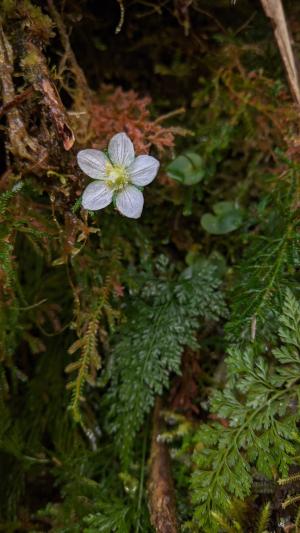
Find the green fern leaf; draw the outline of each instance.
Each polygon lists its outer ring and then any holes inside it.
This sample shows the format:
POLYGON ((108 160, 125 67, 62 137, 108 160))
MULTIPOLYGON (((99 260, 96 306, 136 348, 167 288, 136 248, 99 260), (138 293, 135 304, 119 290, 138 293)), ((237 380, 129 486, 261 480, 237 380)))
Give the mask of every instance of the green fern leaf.
POLYGON ((162 394, 164 388, 168 386, 170 373, 179 373, 182 353, 185 346, 197 347, 195 335, 199 324, 199 319, 217 320, 227 312, 220 290, 220 281, 216 274, 215 267, 205 260, 198 268, 188 269, 175 280, 166 280, 156 279, 146 284, 141 294, 134 299, 128 311, 128 319, 121 331, 113 352, 114 361, 111 387, 106 400, 109 405, 108 427, 110 432, 116 434, 116 440, 123 462, 128 463, 135 435, 141 426, 145 415, 150 411, 156 395, 162 394))
POLYGON ((253 343, 243 350, 235 346, 229 353, 228 362, 228 382, 224 390, 216 392, 212 399, 212 410, 219 418, 227 421, 227 428, 219 423, 201 426, 196 436, 197 446, 194 457, 196 468, 192 480, 193 501, 196 507, 195 522, 203 527, 205 531, 217 531, 210 516, 212 512, 221 514, 229 512, 229 504, 233 496, 243 500, 250 494, 252 485, 252 466, 261 474, 272 479, 276 471, 281 475, 286 476, 296 454, 300 436, 297 426, 300 415, 292 406, 296 404, 300 394, 299 378, 300 368, 300 354, 295 347, 299 332, 299 320, 300 306, 291 292, 287 290, 280 320, 279 341, 282 345, 272 351, 276 366, 263 357, 264 346, 253 343))

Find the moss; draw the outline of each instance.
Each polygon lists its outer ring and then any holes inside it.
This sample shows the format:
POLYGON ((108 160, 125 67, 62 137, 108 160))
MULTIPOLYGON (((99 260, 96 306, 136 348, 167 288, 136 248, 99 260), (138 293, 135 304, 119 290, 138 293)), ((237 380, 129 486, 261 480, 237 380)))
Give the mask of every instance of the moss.
POLYGON ((8 15, 14 12, 16 8, 17 2, 16 0, 1 0, 0 7, 0 9, 3 16, 8 15))
POLYGON ((17 10, 20 16, 23 20, 25 24, 26 30, 30 33, 32 37, 39 39, 41 42, 45 44, 49 42, 50 38, 54 36, 53 30, 54 26, 53 22, 49 16, 45 14, 39 6, 35 5, 29 0, 19 0, 17 4, 17 10))
POLYGON ((40 57, 40 55, 34 50, 32 51, 31 51, 24 56, 21 61, 21 66, 24 68, 32 68, 35 66, 39 65, 41 60, 40 57))
MULTIPOLYGON (((120 2, 111 0, 68 1, 2 0, 3 37, 0 41, 3 98, 0 161, 0 470, 4 472, 0 487, 0 530, 61 531, 150 532, 145 485, 151 428, 147 414, 134 434, 121 418, 125 410, 134 423, 138 420, 131 408, 144 409, 146 399, 164 391, 167 410, 181 416, 190 430, 182 447, 180 431, 174 433, 172 453, 178 462, 173 472, 179 504, 177 510, 182 528, 200 531, 191 521, 198 504, 191 503, 191 479, 195 477, 194 452, 203 459, 208 448, 200 434, 205 420, 208 440, 218 431, 222 436, 229 430, 226 411, 208 413, 212 392, 229 385, 223 362, 229 336, 235 344, 257 340, 263 360, 270 361, 270 347, 275 346, 279 311, 285 286, 299 294, 299 252, 295 233, 299 225, 297 188, 299 172, 299 117, 291 99, 269 22, 264 16, 259 2, 244 0, 231 5, 229 0, 185 0, 120 2), (106 149, 112 134, 125 130, 132 140, 137 154, 148 153, 160 159, 160 175, 146 190, 143 218, 133 221, 119 215, 112 205, 93 214, 82 209, 80 197, 89 180, 79 169, 75 155, 82 148, 106 149), (220 289, 233 310, 231 323, 201 319, 204 303, 202 293, 189 321, 186 311, 196 297, 193 279, 206 264, 223 280, 220 289), (225 228, 228 233, 214 234, 201 225, 202 216, 225 204, 241 211, 241 224, 225 228), (189 326, 195 333, 186 365, 183 358, 180 375, 173 376, 172 368, 179 372, 180 353, 185 353, 189 326), (126 439, 132 441, 125 472, 121 472, 119 449, 126 439), (169 309, 172 319, 166 322, 165 287, 173 294, 169 309), (189 153, 197 166, 177 164, 189 153), (176 369, 166 354, 173 344, 176 369), (15 189, 16 176, 24 187, 15 189), (128 480, 139 490, 131 491, 128 480), (185 295, 183 288, 189 286, 191 292, 185 295)), ((253 490, 247 501, 248 532, 255 530, 250 518, 266 506, 249 469, 253 490)), ((278 505, 287 498, 263 478, 259 485, 266 486, 271 499, 271 529, 275 531, 278 505)), ((296 50, 300 45, 298 30, 299 6, 287 3, 296 50)), ((296 521, 296 510, 290 509, 290 521, 296 521)))

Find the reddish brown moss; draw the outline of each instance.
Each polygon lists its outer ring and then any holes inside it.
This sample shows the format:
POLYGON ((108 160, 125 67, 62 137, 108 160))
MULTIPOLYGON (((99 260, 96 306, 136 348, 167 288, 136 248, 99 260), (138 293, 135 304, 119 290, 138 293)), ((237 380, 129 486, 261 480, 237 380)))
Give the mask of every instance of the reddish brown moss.
POLYGON ((165 150, 173 147, 175 135, 179 132, 174 128, 161 125, 160 119, 154 120, 151 119, 149 107, 151 103, 151 97, 140 97, 134 90, 125 91, 120 87, 115 89, 110 86, 103 86, 102 91, 103 99, 101 103, 93 103, 91 107, 91 114, 92 118, 91 127, 95 135, 94 143, 95 147, 105 148, 109 140, 113 134, 125 131, 132 140, 135 146, 137 153, 148 153, 153 146, 161 153, 165 150))

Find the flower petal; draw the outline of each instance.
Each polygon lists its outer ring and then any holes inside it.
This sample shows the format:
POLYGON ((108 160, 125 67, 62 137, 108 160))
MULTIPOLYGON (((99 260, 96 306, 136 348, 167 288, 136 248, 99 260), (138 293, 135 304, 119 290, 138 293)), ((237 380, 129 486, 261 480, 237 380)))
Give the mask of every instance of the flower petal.
POLYGON ((128 173, 131 182, 135 185, 139 186, 143 186, 147 185, 152 182, 157 174, 159 167, 159 161, 152 156, 144 155, 140 155, 133 162, 128 169, 128 173))
POLYGON ((128 185, 124 190, 116 195, 116 206, 120 213, 130 218, 136 219, 140 217, 143 209, 144 200, 142 192, 132 185, 128 185))
POLYGON ((113 164, 122 166, 127 167, 134 161, 134 147, 132 142, 126 134, 123 132, 117 134, 113 136, 109 143, 108 148, 108 153, 111 160, 113 164))
POLYGON ((87 174, 90 178, 102 180, 106 178, 106 172, 107 164, 109 164, 109 160, 104 153, 98 150, 94 149, 86 149, 78 152, 77 157, 77 161, 79 166, 84 173, 87 174))
POLYGON ((89 184, 86 188, 83 193, 82 200, 82 205, 85 209, 92 210, 98 210, 104 208, 112 202, 113 191, 103 182, 96 181, 89 184))

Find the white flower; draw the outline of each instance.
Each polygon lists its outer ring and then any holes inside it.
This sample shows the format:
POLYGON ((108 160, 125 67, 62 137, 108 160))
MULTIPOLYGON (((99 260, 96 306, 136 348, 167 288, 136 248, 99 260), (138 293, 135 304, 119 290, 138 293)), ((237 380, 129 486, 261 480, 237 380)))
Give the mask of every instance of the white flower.
POLYGON ((146 155, 135 156, 133 144, 127 135, 122 132, 113 136, 109 143, 108 150, 108 157, 101 151, 94 149, 88 149, 82 150, 78 153, 77 158, 78 164, 82 171, 95 180, 87 186, 83 193, 82 200, 82 204, 85 209, 92 210, 99 210, 109 205, 114 199, 116 206, 120 213, 130 218, 139 218, 142 212, 144 201, 143 195, 140 188, 151 183, 157 174, 159 166, 159 162, 154 157, 146 155))

